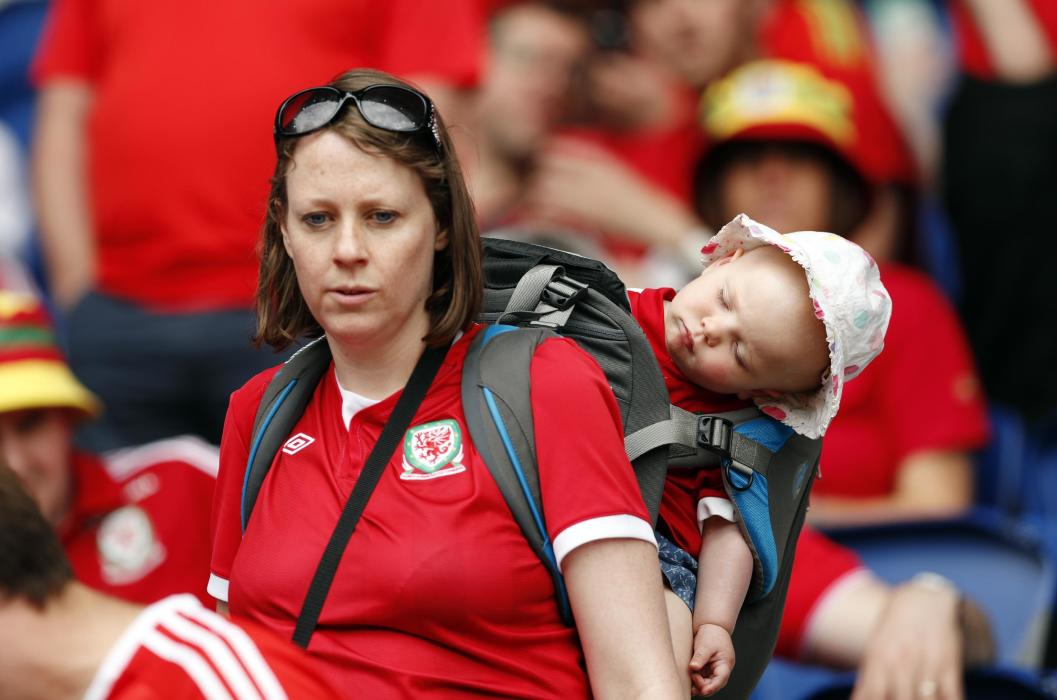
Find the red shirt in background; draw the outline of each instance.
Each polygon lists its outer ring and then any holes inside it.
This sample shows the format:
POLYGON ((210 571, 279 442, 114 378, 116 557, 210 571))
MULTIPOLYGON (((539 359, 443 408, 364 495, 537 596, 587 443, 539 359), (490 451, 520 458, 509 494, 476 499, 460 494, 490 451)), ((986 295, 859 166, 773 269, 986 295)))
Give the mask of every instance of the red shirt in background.
MULTIPOLYGON (((906 142, 881 93, 877 82, 874 51, 862 12, 854 3, 825 0, 779 0, 762 22, 758 37, 761 58, 782 59, 812 64, 827 78, 839 81, 848 88, 854 99, 854 118, 857 136, 847 155, 868 179, 876 181, 914 182, 917 176, 916 167, 906 142)), ((633 131, 617 131, 601 128, 572 130, 568 135, 607 148, 653 185, 693 206, 693 173, 708 144, 699 122, 697 90, 673 88, 674 116, 665 124, 633 131)), ((639 244, 607 241, 607 246, 616 254, 641 254, 645 249, 639 244)))
POLYGON ((814 485, 813 494, 868 498, 892 493, 898 471, 905 457, 918 450, 969 450, 982 446, 989 436, 985 404, 964 333, 951 307, 934 283, 922 274, 897 264, 882 264, 882 278, 894 306, 882 353, 854 380, 845 386, 839 413, 825 434, 820 465, 821 477, 814 485))
POLYGON ((169 597, 145 608, 129 626, 107 654, 84 697, 96 700, 144 700, 148 698, 165 698, 169 700, 201 700, 216 698, 234 698, 238 700, 329 700, 341 697, 319 678, 312 660, 301 649, 249 621, 232 621, 204 608, 193 596, 181 595, 169 597))
POLYGON ((77 579, 89 587, 132 602, 151 603, 174 593, 192 593, 209 606, 214 603, 206 592, 210 555, 209 517, 219 458, 217 448, 197 438, 185 436, 109 453, 104 459, 84 454, 75 455, 73 464, 74 494, 70 512, 59 528, 60 539, 77 579))
POLYGON ((352 67, 374 67, 412 78, 438 79, 461 87, 476 82, 483 29, 477 0, 436 3, 430 0, 315 0, 276 2, 190 0, 178 3, 125 0, 54 0, 32 72, 38 86, 69 79, 91 86, 92 99, 86 130, 89 206, 98 254, 98 288, 103 292, 163 310, 208 310, 249 307, 257 278, 256 246, 275 159, 271 128, 280 101, 296 90, 321 84, 352 67))

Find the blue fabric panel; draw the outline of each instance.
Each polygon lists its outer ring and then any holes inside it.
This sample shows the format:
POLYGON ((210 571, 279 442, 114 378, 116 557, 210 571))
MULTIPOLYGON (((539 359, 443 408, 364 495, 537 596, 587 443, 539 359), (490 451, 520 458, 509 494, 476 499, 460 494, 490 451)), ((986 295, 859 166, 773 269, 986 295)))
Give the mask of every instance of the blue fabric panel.
MULTIPOLYGON (((772 589, 777 578, 778 568, 777 548, 770 516, 768 482, 763 474, 755 473, 751 486, 744 490, 735 490, 734 499, 753 544, 753 548, 760 562, 763 579, 760 597, 767 595, 772 589)), ((737 425, 735 431, 744 436, 754 440, 776 454, 794 433, 793 429, 766 415, 737 425)), ((728 477, 733 485, 739 489, 745 488, 747 478, 735 470, 728 470, 728 477)))
POLYGON ((484 336, 483 344, 485 344, 498 334, 516 330, 516 327, 508 325, 493 324, 485 328, 482 332, 484 336))
POLYGON ((772 590, 778 573, 776 544, 770 519, 768 485, 766 477, 759 473, 755 473, 750 487, 741 491, 749 479, 737 471, 728 468, 728 477, 732 485, 736 487, 733 496, 760 562, 763 577, 761 593, 754 600, 764 596, 772 590))
POLYGON ((774 452, 778 452, 795 432, 791 428, 772 418, 766 416, 762 416, 736 426, 735 431, 744 436, 752 439, 774 452))

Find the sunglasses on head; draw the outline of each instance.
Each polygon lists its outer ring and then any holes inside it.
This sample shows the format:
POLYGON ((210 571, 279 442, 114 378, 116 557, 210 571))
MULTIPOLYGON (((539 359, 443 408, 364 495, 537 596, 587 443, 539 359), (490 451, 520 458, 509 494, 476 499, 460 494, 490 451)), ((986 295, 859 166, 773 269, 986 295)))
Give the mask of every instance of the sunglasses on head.
POLYGON ((354 92, 346 92, 331 86, 314 87, 298 92, 285 99, 277 111, 274 128, 274 134, 277 144, 280 138, 304 135, 327 126, 336 120, 348 102, 355 104, 364 120, 372 126, 388 131, 411 134, 429 129, 439 153, 441 145, 432 103, 425 95, 410 89, 393 85, 370 85, 354 92))

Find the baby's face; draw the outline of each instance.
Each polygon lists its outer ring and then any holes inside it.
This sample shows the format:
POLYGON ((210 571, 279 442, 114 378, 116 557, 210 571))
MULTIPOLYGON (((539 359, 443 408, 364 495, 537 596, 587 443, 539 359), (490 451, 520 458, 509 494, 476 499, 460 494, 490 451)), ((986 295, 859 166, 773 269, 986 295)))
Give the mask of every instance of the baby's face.
POLYGON ((783 252, 772 246, 765 246, 746 253, 739 252, 705 268, 700 276, 679 291, 667 307, 665 317, 666 345, 671 358, 690 381, 711 391, 748 397, 756 393, 792 393, 812 390, 818 386, 829 361, 824 325, 814 314, 803 269, 783 252))

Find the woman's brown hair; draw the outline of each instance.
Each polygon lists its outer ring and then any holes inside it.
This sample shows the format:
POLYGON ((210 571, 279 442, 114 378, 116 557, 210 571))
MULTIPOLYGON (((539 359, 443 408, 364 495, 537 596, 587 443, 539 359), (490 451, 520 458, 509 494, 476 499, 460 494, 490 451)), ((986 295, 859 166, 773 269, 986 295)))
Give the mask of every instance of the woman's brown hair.
MULTIPOLYGON (((445 344, 474 320, 482 304, 483 284, 480 241, 472 203, 464 181, 454 148, 439 114, 433 111, 440 148, 428 129, 411 134, 388 131, 367 124, 353 105, 347 105, 337 120, 324 128, 333 130, 349 139, 359 148, 367 152, 385 156, 410 168, 421 177, 439 229, 448 233, 448 245, 434 255, 433 290, 425 303, 431 326, 424 340, 430 347, 445 344)), ((278 140, 276 168, 273 175, 261 240, 260 268, 256 298, 258 321, 255 341, 283 349, 301 337, 317 337, 324 332, 310 311, 300 291, 293 263, 284 247, 281 226, 287 205, 286 179, 298 138, 290 137, 278 140)), ((367 69, 353 69, 337 77, 329 85, 343 91, 354 92, 367 86, 381 84, 416 89, 388 73, 367 69)))

